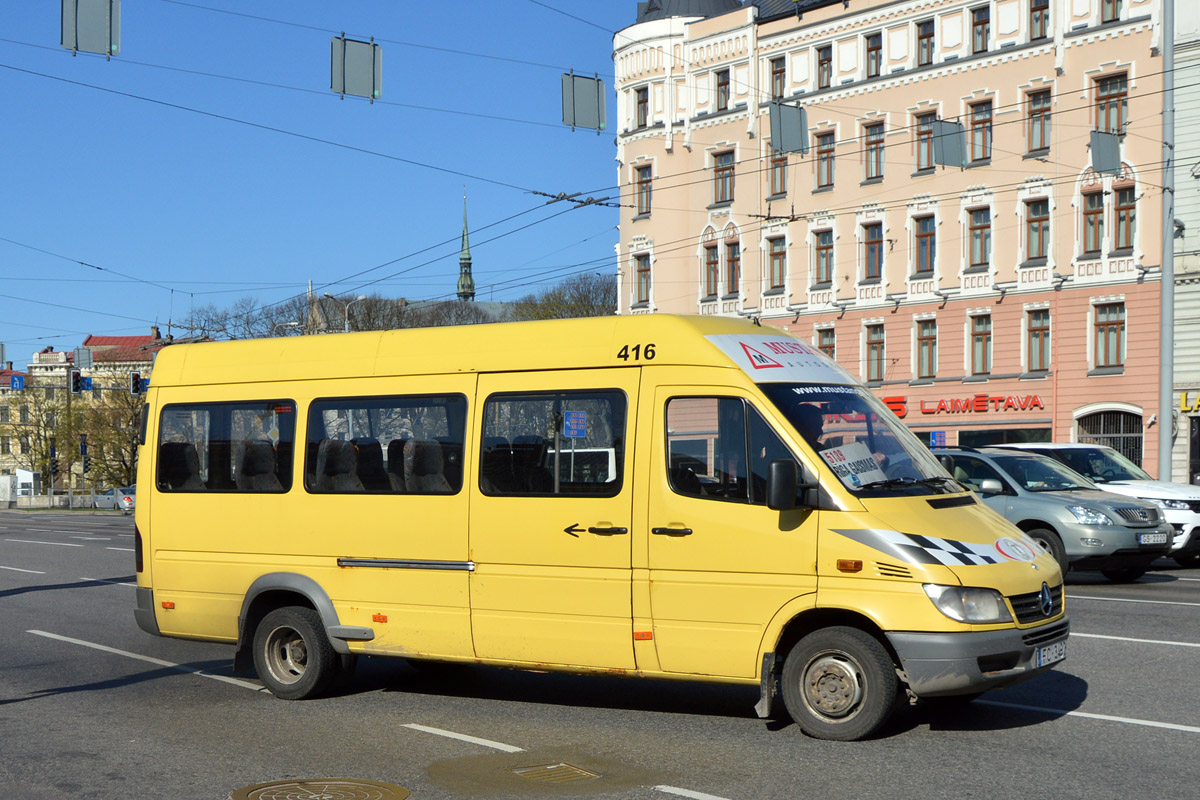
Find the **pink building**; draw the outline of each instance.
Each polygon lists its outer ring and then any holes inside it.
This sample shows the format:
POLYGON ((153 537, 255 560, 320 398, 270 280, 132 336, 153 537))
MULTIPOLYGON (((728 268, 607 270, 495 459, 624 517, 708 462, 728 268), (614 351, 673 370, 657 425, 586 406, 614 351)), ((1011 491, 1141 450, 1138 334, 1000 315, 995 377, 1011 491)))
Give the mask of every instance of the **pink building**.
POLYGON ((620 313, 689 313, 751 316, 810 339, 868 382, 918 434, 967 445, 1036 440, 1103 440, 1155 471, 1157 436, 1147 435, 1158 401, 1159 280, 1161 275, 1161 62, 1158 0, 800 0, 657 0, 639 5, 637 22, 614 37, 618 111, 617 152, 623 201, 619 250, 620 313), (807 152, 777 153, 771 145, 771 101, 805 109, 807 152), (942 120, 962 124, 963 166, 938 166, 942 120), (1092 131, 1115 134, 1116 159, 1093 165, 1092 131))

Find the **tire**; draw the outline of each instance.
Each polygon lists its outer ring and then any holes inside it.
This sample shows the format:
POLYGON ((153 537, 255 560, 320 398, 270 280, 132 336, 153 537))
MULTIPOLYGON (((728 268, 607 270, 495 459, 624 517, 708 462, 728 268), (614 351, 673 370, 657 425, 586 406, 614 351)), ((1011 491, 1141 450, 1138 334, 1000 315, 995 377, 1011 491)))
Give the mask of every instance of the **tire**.
POLYGON ((1035 528, 1024 532, 1045 551, 1050 553, 1058 563, 1064 579, 1069 569, 1069 562, 1064 547, 1060 538, 1054 531, 1046 528, 1035 528))
POLYGON ((1200 553, 1190 553, 1192 554, 1178 555, 1172 557, 1175 562, 1182 568, 1200 568, 1200 553))
POLYGON ((1101 570, 1101 574, 1109 580, 1115 583, 1127 583, 1135 581, 1146 573, 1146 568, 1124 568, 1122 569, 1115 569, 1101 570))
POLYGON ((804 733, 815 738, 839 741, 855 741, 871 735, 887 721, 895 708, 900 685, 892 660, 880 642, 865 632, 850 627, 831 627, 811 633, 796 644, 785 659, 781 682, 783 700, 790 715, 804 733))
POLYGON ((253 638, 253 659, 259 678, 276 697, 287 700, 300 700, 316 696, 326 689, 339 670, 339 659, 328 639, 319 615, 311 608, 294 606, 280 608, 268 613, 258 625, 253 638))

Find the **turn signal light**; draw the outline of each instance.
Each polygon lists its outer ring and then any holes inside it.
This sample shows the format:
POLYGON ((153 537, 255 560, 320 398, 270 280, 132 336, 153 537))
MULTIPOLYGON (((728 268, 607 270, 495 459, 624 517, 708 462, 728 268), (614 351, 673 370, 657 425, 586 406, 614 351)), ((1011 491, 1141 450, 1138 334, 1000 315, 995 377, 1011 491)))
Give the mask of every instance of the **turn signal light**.
POLYGON ((837 562, 837 570, 844 572, 857 572, 861 571, 863 567, 863 563, 861 560, 839 559, 837 562))
POLYGON ((633 635, 634 640, 642 641, 643 640, 652 640, 653 636, 652 631, 635 631, 633 635))
POLYGON ((385 623, 389 620, 386 615, 378 613, 374 613, 372 617, 372 621, 379 623, 385 623))
POLYGON ((175 609, 175 605, 174 601, 163 601, 161 605, 164 609, 171 610, 175 609))

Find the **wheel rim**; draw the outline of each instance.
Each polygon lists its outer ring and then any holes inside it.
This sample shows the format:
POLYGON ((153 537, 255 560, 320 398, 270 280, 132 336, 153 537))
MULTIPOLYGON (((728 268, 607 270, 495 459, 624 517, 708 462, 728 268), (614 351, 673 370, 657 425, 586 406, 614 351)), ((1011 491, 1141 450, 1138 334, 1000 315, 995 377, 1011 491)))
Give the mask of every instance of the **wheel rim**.
POLYGON ((826 651, 818 654, 807 664, 802 677, 802 690, 806 703, 817 713, 827 718, 840 720, 853 716, 860 708, 866 689, 865 678, 859 665, 847 653, 840 651, 826 651))
POLYGON ((303 638, 294 628, 282 626, 271 631, 265 645, 267 666, 275 680, 283 684, 293 684, 303 678, 308 665, 307 647, 303 638))

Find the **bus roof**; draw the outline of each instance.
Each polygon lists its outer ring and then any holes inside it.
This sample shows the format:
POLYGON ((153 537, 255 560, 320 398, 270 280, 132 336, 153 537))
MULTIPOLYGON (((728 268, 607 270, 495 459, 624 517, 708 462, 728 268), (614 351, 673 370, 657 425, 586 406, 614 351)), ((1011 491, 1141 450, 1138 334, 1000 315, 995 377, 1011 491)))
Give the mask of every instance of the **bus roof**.
MULTIPOLYGON (((653 314, 425 328, 175 345, 158 352, 152 375, 153 387, 408 375, 613 367, 658 364, 712 366, 745 369, 722 343, 740 338, 796 340, 786 332, 738 318, 653 314), (652 344, 653 359, 645 350, 652 344)), ((764 375, 776 381, 786 376, 764 375)))

